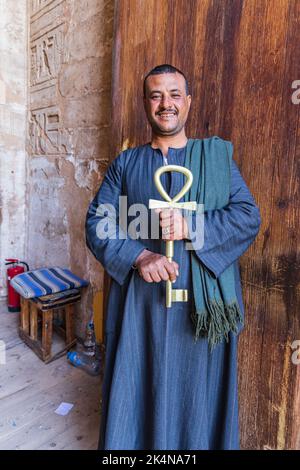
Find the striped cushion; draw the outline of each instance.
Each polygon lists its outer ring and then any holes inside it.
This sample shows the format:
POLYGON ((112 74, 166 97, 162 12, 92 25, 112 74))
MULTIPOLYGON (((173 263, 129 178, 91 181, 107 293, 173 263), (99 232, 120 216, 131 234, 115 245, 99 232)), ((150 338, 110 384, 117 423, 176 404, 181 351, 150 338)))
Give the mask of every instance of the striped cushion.
POLYGON ((24 298, 32 298, 47 295, 72 289, 87 286, 88 282, 75 275, 67 268, 54 267, 52 268, 42 268, 22 273, 14 277, 10 282, 13 288, 24 298))

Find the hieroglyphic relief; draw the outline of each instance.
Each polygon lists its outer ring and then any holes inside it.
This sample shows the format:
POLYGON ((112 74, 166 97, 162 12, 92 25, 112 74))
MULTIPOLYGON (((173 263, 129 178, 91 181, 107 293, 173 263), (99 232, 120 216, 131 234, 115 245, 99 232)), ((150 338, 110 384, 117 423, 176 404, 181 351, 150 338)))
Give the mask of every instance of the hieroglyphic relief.
POLYGON ((60 115, 57 107, 50 107, 32 111, 29 124, 29 130, 31 151, 32 155, 50 155, 67 154, 72 153, 72 143, 71 139, 72 135, 68 132, 60 127, 60 115))
POLYGON ((57 77, 57 75, 63 60, 64 46, 64 36, 62 28, 62 24, 32 42, 31 49, 31 86, 38 84, 57 77))
POLYGON ((31 4, 30 6, 31 10, 31 14, 34 14, 40 10, 44 7, 53 2, 53 0, 31 0, 31 4))
POLYGON ((64 60, 64 48, 65 44, 64 27, 64 19, 61 13, 62 0, 31 0, 31 9, 32 27, 31 40, 30 89, 31 99, 31 112, 29 124, 29 139, 30 151, 33 156, 40 155, 64 155, 72 152, 70 141, 70 132, 62 128, 59 110, 56 105, 57 101, 57 78, 62 64, 64 60))

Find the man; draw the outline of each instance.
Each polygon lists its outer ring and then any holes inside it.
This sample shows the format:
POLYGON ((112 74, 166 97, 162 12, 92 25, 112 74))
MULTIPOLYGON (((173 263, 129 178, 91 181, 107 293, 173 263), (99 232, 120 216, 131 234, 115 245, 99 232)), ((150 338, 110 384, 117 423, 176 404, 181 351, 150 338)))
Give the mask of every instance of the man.
MULTIPOLYGON (((144 104, 147 117, 152 129, 151 142, 122 152, 111 164, 101 186, 88 211, 86 223, 87 245, 112 278, 105 331, 106 335, 106 359, 102 395, 103 401, 99 449, 189 450, 202 449, 239 449, 237 386, 237 350, 238 334, 242 328, 243 304, 238 263, 238 259, 255 239, 260 225, 259 210, 230 154, 232 144, 217 137, 199 140, 186 138, 185 126, 191 103, 187 82, 183 73, 171 65, 165 64, 152 69, 144 79, 144 104), (154 172, 164 164, 188 165, 187 154, 193 146, 199 149, 193 153, 194 179, 205 178, 211 180, 199 182, 198 204, 202 187, 213 188, 211 203, 204 194, 204 245, 188 252, 186 245, 194 226, 178 209, 156 209, 160 227, 160 237, 124 237, 117 223, 117 237, 101 237, 99 228, 106 215, 102 205, 113 208, 120 217, 119 196, 127 196, 129 208, 132 204, 144 204, 147 208, 149 199, 161 199, 153 181, 154 172), (189 293, 188 302, 174 302, 168 310, 165 305, 165 281, 172 280, 174 288, 187 289, 189 293), (166 239, 174 240, 174 261, 169 261, 164 254, 166 239), (198 166, 200 161, 205 162, 202 171, 198 166), (222 199, 213 201, 215 193, 222 199), (210 162, 216 162, 216 167, 210 166, 210 162), (232 299, 232 303, 227 303, 226 297, 232 299), (199 302, 204 309, 196 308, 199 302)), ((184 185, 184 177, 180 172, 162 174, 162 183, 172 199, 184 185)))

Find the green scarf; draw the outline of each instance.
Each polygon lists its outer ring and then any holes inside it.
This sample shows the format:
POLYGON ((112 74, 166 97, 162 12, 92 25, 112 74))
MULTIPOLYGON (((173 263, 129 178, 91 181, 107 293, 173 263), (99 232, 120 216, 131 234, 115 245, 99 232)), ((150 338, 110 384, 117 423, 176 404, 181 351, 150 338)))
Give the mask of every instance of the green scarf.
MULTIPOLYGON (((228 338, 229 332, 238 333, 238 324, 244 322, 236 295, 235 286, 234 268, 233 264, 224 270, 219 277, 215 278, 201 262, 193 250, 191 250, 192 283, 193 287, 194 307, 192 311, 191 318, 195 328, 195 342, 201 336, 206 335, 211 349, 217 344, 228 338)), ((195 201, 199 204, 204 204, 204 212, 222 208, 228 204, 230 194, 231 164, 233 149, 231 142, 223 140, 217 137, 213 137, 202 140, 196 139, 189 139, 186 147, 185 166, 193 172, 193 183, 191 188, 184 198, 185 201, 195 201)))

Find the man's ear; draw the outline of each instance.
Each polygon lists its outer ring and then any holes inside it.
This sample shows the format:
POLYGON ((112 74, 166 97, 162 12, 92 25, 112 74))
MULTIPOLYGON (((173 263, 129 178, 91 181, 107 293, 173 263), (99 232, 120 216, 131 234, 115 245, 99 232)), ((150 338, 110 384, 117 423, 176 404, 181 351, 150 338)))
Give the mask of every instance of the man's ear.
POLYGON ((190 109, 191 103, 192 100, 191 95, 188 95, 187 97, 189 106, 189 110, 190 109))
POLYGON ((144 108, 146 111, 146 98, 147 97, 143 96, 143 102, 144 108))

